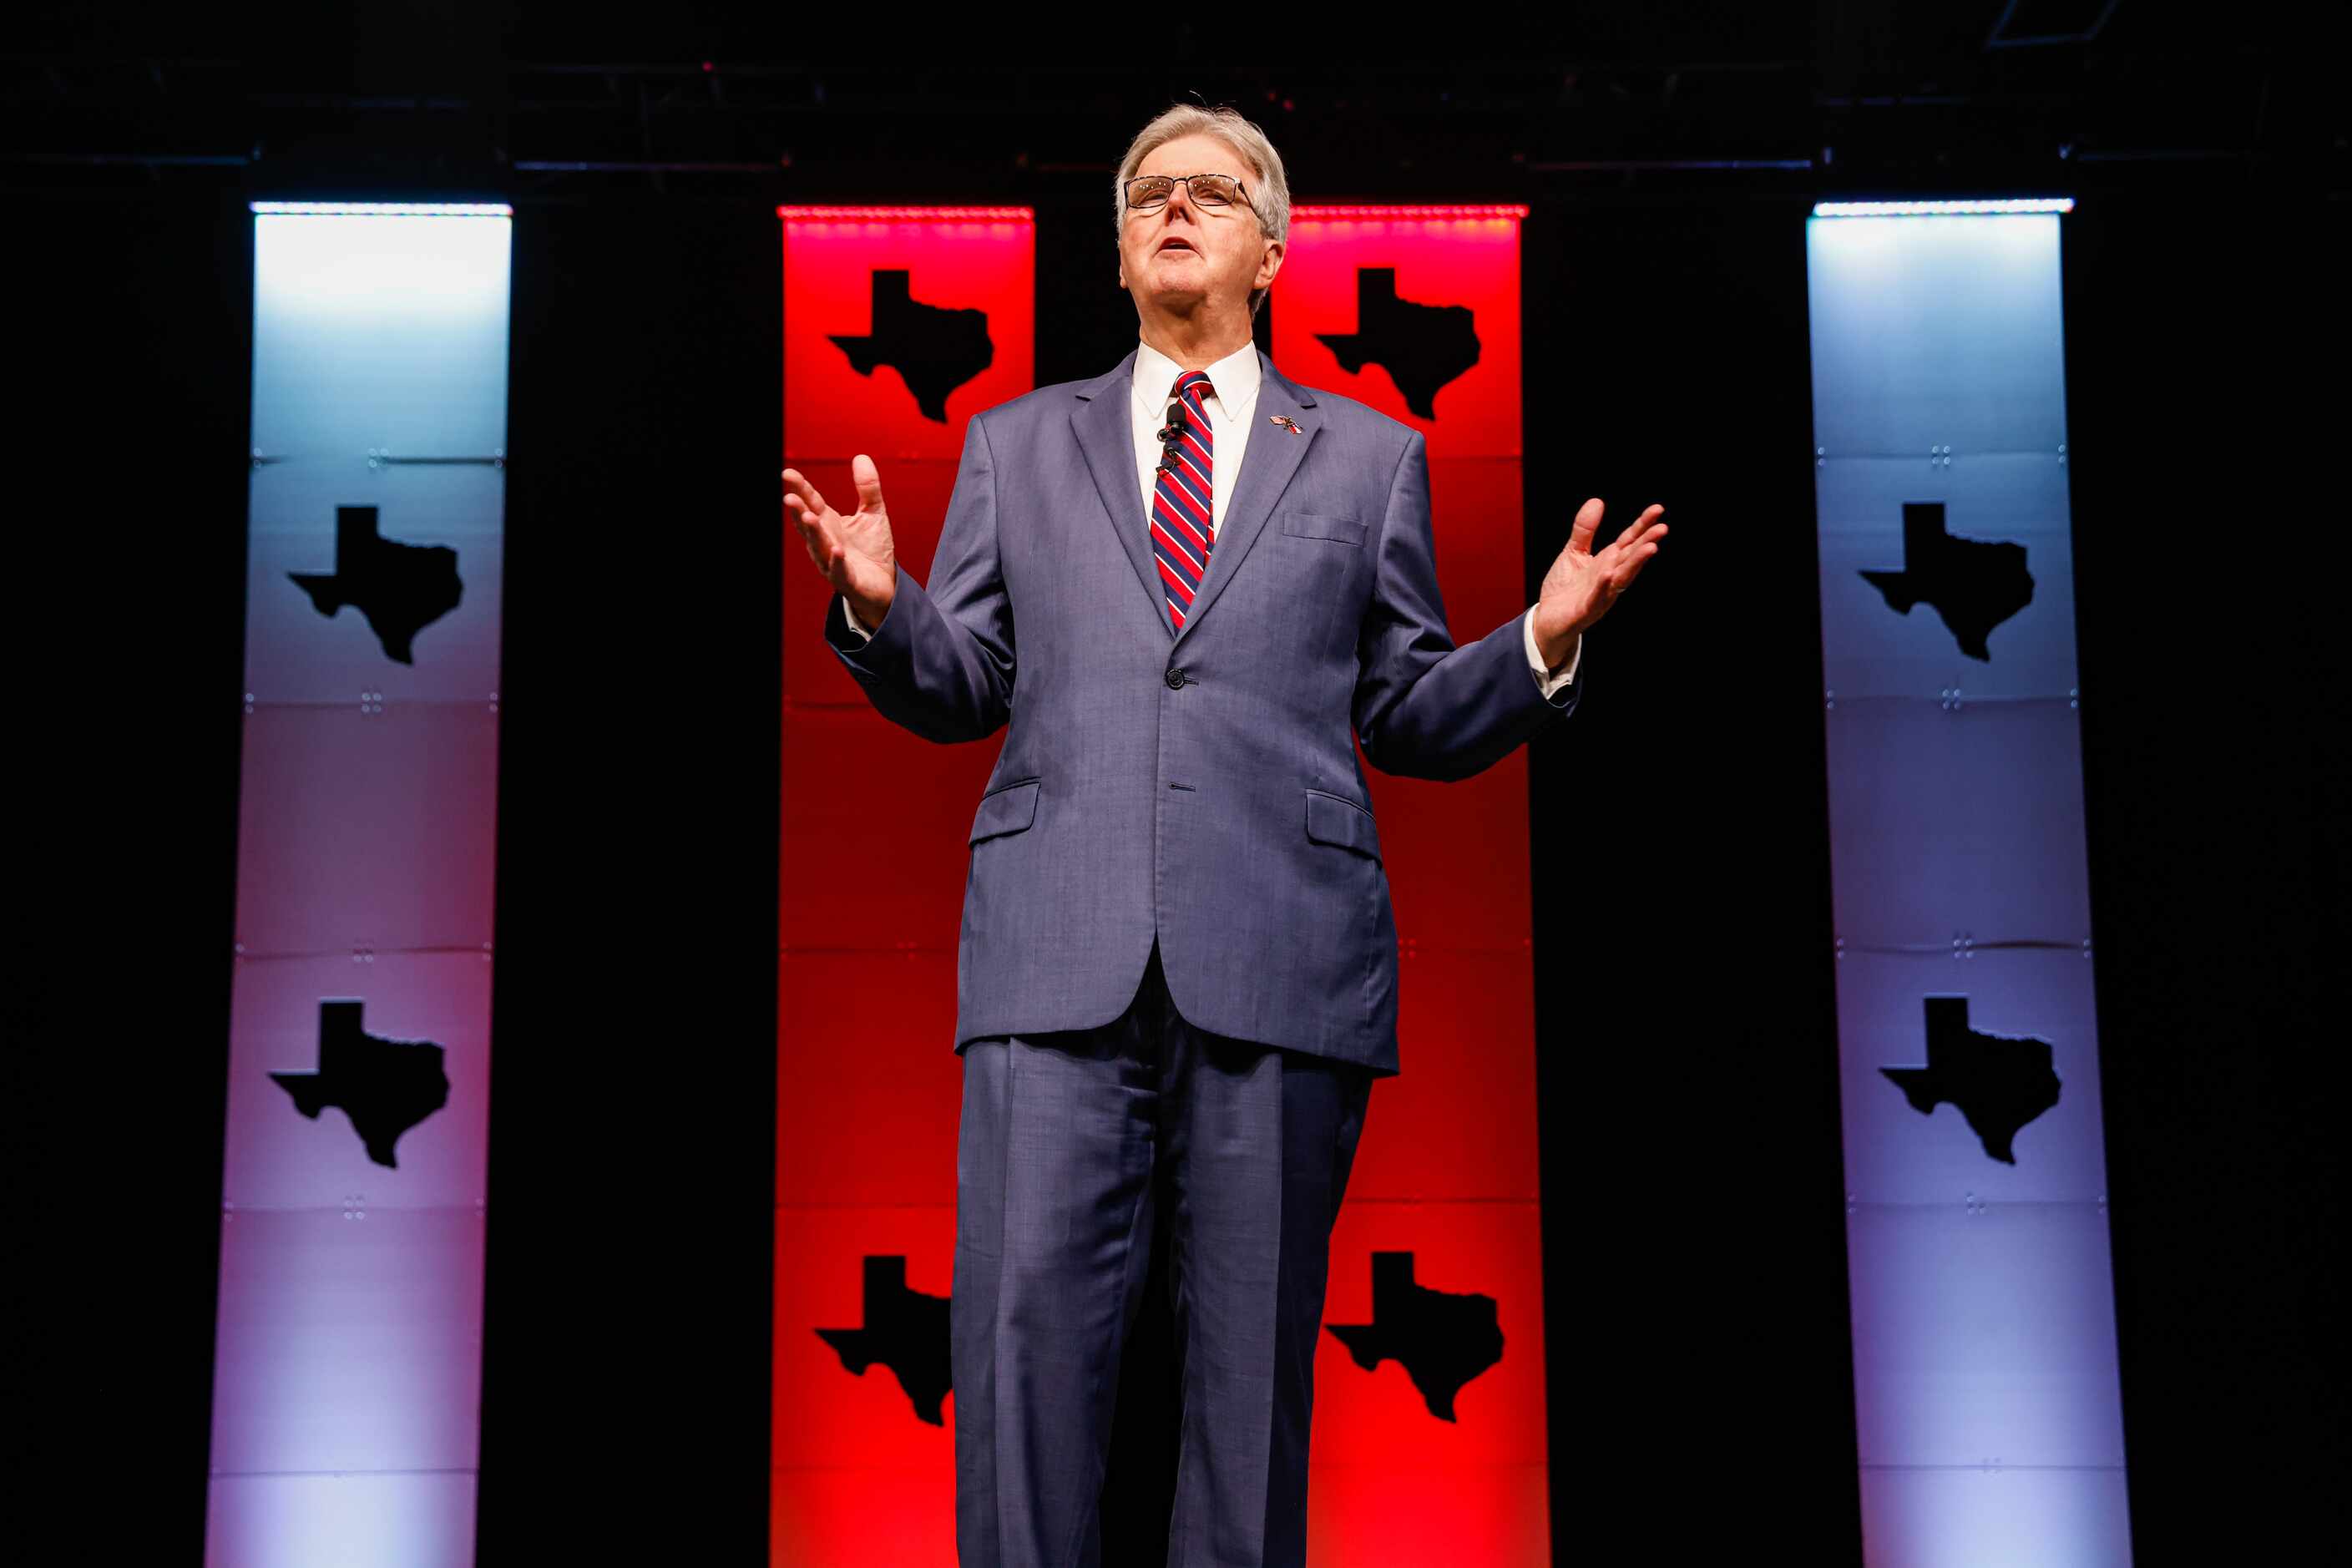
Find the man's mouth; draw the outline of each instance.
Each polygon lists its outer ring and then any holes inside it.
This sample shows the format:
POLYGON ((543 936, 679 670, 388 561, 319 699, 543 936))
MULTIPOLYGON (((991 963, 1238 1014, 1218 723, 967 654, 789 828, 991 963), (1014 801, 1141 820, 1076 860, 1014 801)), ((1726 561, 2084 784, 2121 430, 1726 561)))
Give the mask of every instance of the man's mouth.
POLYGON ((1171 237, 1162 241, 1159 250, 1164 252, 1171 248, 1192 249, 1188 241, 1179 237, 1171 237))

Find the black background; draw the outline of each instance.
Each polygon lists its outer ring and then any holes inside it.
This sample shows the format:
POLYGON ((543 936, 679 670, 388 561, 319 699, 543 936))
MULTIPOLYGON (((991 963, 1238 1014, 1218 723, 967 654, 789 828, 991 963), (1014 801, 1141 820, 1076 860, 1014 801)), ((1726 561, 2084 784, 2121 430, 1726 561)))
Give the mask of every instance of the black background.
MULTIPOLYGON (((1674 538, 1589 644, 1586 705, 1530 755, 1553 1531, 1563 1561, 1603 1538, 1663 1561, 1732 1561, 1779 1545, 1817 1563, 1859 1562, 1836 1089, 1801 219, 1812 193, 1729 179, 1687 189, 1627 180, 1535 194, 1525 233, 1528 595, 1590 493, 1620 522, 1663 500, 1674 538)), ((481 1536, 485 1560, 761 1561, 767 1533, 780 571, 793 567, 777 511, 779 238, 773 182, 732 192, 541 192, 517 197, 481 1536)), ((2290 1542, 2345 1539, 2342 684, 2340 600, 2343 204, 2296 171, 2256 163, 2215 172, 2081 177, 2063 242, 2083 726, 2117 1311, 2137 1561, 2277 1560, 2290 1542)), ((234 879, 251 291, 249 195, 275 195, 263 163, 225 181, 21 188, 11 205, 20 479, 8 532, 20 938, 8 1006, 12 1376, 42 1404, 9 1428, 22 1467, 115 1506, 80 1517, 127 1560, 195 1561, 202 1538, 234 879)), ((1038 208, 1039 381, 1097 374, 1133 342, 1095 173, 1017 194, 1038 208)), ((877 195, 1003 199, 995 176, 875 164, 877 195)), ((1374 198, 1494 195, 1396 165, 1327 194, 1374 198)), ((1165 1492, 1150 1443, 1122 1432, 1114 1496, 1165 1492)), ((1167 98, 1141 81, 1114 105, 1129 130, 1167 98)))

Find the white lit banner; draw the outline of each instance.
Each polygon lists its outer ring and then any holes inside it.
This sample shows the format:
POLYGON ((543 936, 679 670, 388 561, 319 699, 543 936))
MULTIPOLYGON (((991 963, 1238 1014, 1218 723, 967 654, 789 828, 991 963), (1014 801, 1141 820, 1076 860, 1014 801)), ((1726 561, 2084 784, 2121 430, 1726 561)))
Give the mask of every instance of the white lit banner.
POLYGON ((205 1556, 222 1568, 326 1563, 389 1568, 472 1560, 478 1436, 510 238, 507 207, 256 203, 253 399, 236 927, 205 1556))
POLYGON ((1921 209, 1889 212, 1814 216, 1808 226, 1809 285, 1848 1253, 1865 1561, 1870 1568, 2128 1563, 2130 1555, 2102 1133, 2077 704, 2057 211, 1921 209))

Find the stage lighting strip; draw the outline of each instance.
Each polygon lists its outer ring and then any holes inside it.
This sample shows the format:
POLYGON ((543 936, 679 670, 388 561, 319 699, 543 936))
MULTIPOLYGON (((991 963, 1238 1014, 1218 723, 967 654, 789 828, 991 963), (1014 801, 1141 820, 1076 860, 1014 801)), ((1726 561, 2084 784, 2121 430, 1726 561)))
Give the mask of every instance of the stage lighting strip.
POLYGON ((1811 216, 1826 218, 1900 216, 1987 216, 2030 214, 2065 214, 2074 209, 2072 197, 1967 200, 1829 201, 1816 203, 1811 216))
POLYGON ((1294 221, 1462 220, 1525 219, 1529 210, 1525 205, 1311 205, 1293 206, 1290 216, 1294 221))
POLYGON ((254 201, 248 204, 253 214, 269 216, 363 216, 442 217, 512 217, 512 206, 503 203, 472 204, 436 204, 349 202, 254 201))
POLYGON ((910 222, 1034 222, 1034 209, 1027 206, 790 205, 778 205, 776 215, 781 220, 794 221, 910 222))

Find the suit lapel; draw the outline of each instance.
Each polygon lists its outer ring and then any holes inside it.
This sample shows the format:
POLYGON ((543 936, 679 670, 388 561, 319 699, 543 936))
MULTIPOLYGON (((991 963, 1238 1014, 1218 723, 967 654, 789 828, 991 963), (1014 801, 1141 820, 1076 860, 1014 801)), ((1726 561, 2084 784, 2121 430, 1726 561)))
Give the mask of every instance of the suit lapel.
MULTIPOLYGON (((1261 352, 1261 381, 1251 431, 1223 521, 1215 534, 1206 574, 1175 640, 1179 644, 1195 627, 1239 567, 1313 442, 1318 420, 1299 416, 1315 406, 1312 394, 1287 381, 1261 352), (1276 416, 1291 418, 1300 433, 1296 434, 1272 422, 1276 416)), ((1164 594, 1157 593, 1165 620, 1164 594)), ((1151 586, 1159 587, 1155 566, 1151 586)), ((1139 501, 1139 489, 1129 492, 1139 501)))
POLYGON ((1129 405, 1136 353, 1131 350, 1117 368, 1100 379, 1082 385, 1076 395, 1081 401, 1071 416, 1074 432, 1110 521, 1165 633, 1174 636, 1174 626, 1150 545, 1141 494, 1141 474, 1138 471, 1129 405))

